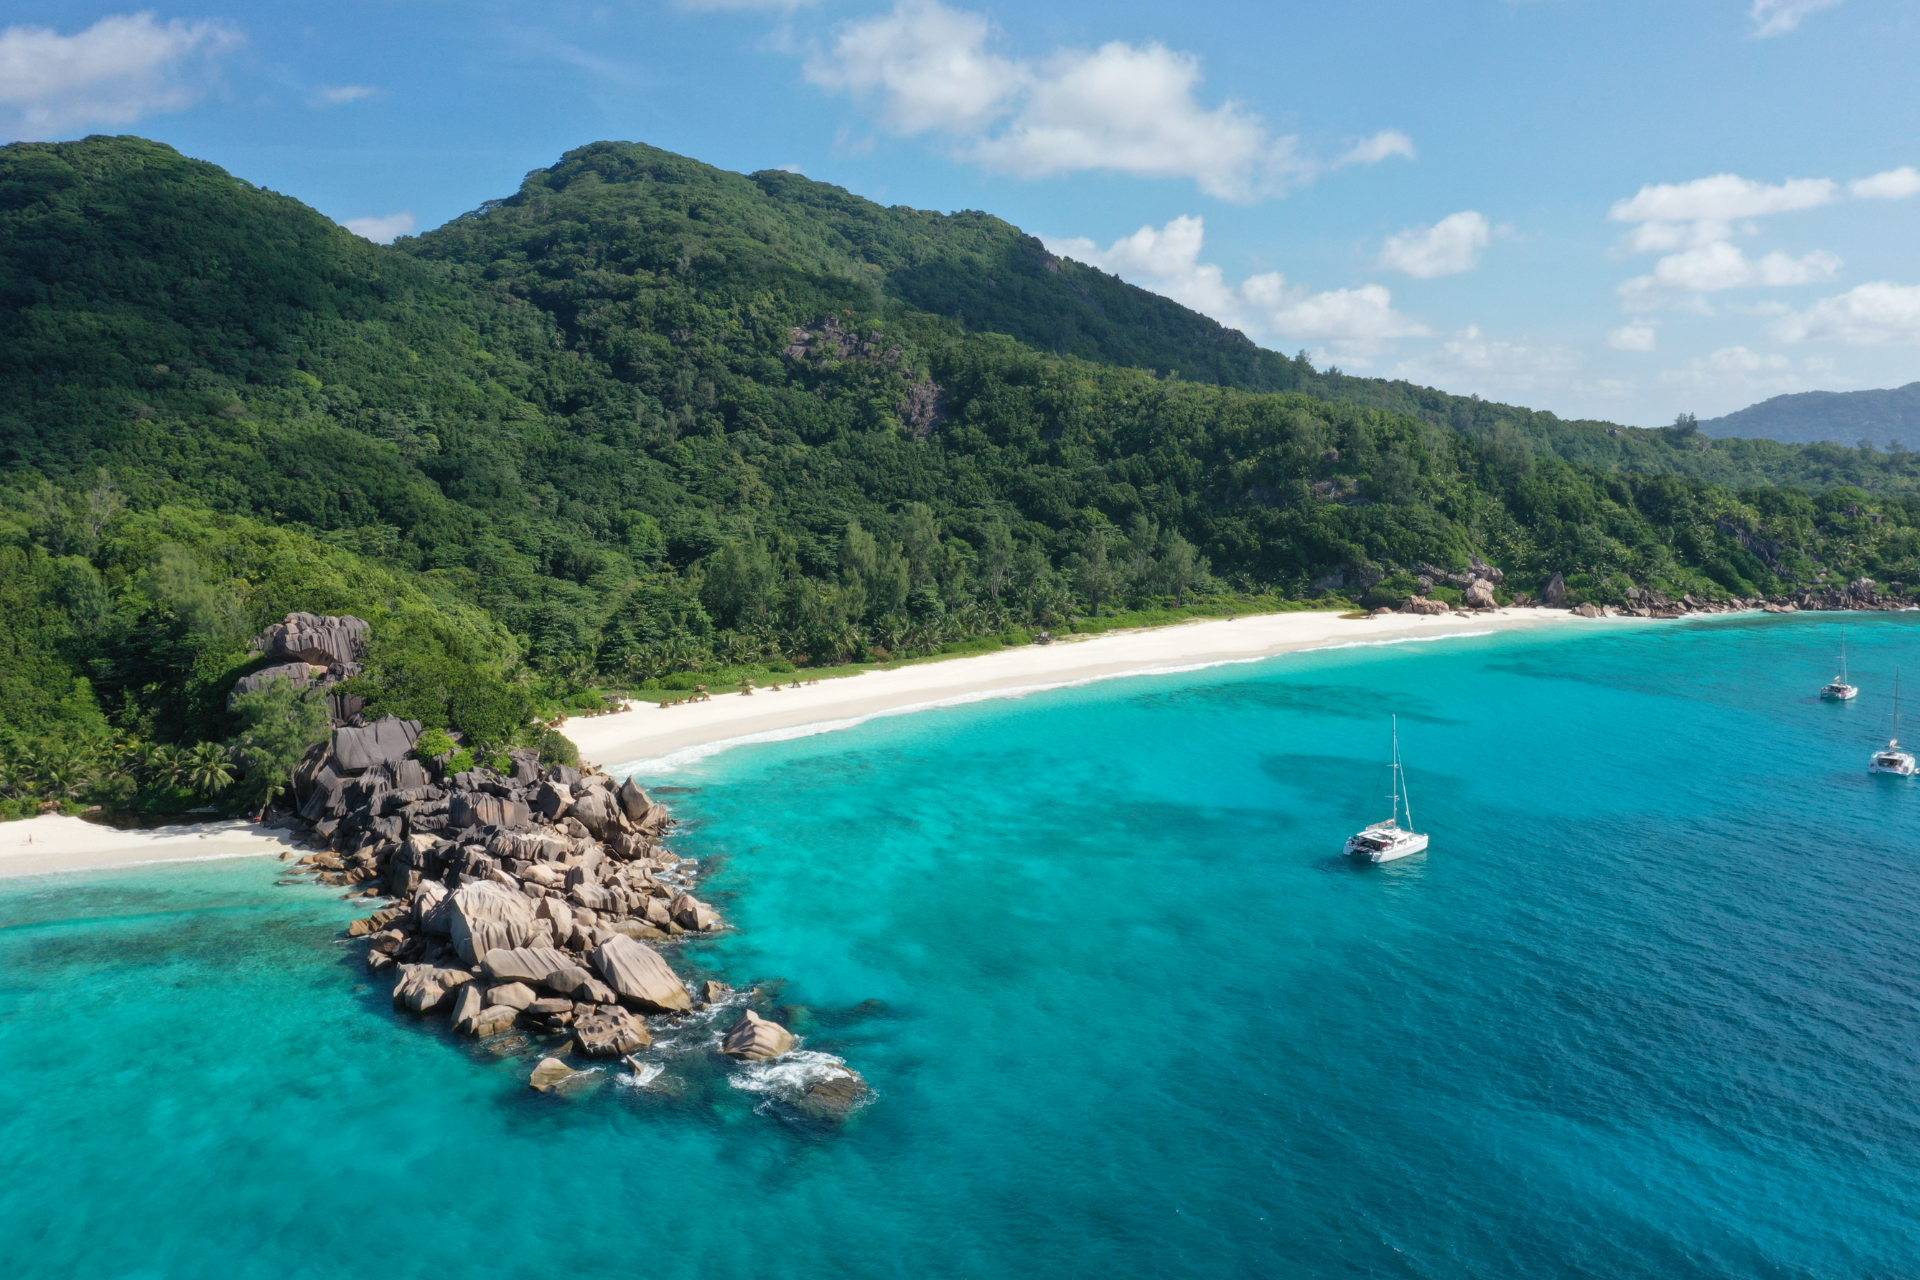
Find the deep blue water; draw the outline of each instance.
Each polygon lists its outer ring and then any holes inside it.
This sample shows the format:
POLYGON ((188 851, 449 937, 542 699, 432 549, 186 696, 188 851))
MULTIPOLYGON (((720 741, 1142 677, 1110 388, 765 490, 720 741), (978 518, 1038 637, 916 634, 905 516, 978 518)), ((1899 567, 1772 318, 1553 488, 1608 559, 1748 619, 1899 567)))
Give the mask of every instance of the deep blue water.
POLYGON ((526 1058, 493 1056, 398 1017, 334 935, 352 910, 322 889, 272 887, 277 864, 247 861, 0 885, 0 1274, 91 1277, 790 1277, 1899 1277, 1920 1274, 1920 781, 1867 776, 1866 755, 1886 736, 1892 667, 1907 662, 1920 719, 1920 616, 1872 614, 1596 627, 1315 653, 878 720, 845 732, 736 749, 675 771, 683 846, 716 861, 708 889, 740 930, 684 954, 689 971, 778 985, 817 1054, 838 1054, 868 1077, 878 1098, 841 1130, 794 1122, 701 1053, 663 1044, 661 1080, 558 1100, 525 1088, 526 1058), (1394 710, 1429 856, 1358 869, 1335 855, 1373 808, 1394 710), (1843 623, 1862 697, 1850 706, 1817 703, 1843 623))

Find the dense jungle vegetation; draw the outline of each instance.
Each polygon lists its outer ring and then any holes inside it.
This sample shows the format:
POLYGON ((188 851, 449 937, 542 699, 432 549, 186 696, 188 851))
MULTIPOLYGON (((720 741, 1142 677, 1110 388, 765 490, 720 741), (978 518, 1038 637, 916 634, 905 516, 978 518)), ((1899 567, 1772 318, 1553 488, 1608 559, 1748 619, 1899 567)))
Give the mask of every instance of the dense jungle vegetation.
POLYGON ((889 209, 791 173, 730 174, 638 144, 594 143, 529 176, 516 194, 392 248, 364 242, 299 203, 137 137, 0 147, 0 698, 1 804, 106 796, 160 806, 215 795, 255 798, 295 742, 272 739, 298 709, 226 705, 225 690, 253 664, 245 640, 289 609, 353 613, 372 619, 377 644, 359 691, 491 751, 540 738, 537 720, 593 687, 659 687, 811 665, 917 655, 1123 609, 1224 608, 1253 597, 1344 604, 1404 595, 1419 565, 1455 568, 1484 555, 1522 592, 1561 571, 1579 598, 1612 599, 1631 586, 1745 596, 1841 576, 1920 581, 1920 467, 1910 455, 1612 427, 1318 369, 1076 262, 986 214, 889 209))

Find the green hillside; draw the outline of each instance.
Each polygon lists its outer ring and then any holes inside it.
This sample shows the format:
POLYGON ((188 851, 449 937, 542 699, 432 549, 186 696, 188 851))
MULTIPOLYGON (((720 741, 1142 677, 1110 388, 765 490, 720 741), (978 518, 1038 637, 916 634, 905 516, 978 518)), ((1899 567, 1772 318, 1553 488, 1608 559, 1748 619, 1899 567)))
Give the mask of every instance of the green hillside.
POLYGON ((1741 436, 1792 442, 1826 441, 1848 444, 1867 441, 1875 448, 1903 452, 1920 443, 1920 380, 1901 387, 1843 392, 1815 391, 1781 395, 1700 424, 1701 433, 1716 437, 1741 436))
POLYGON ((126 744, 223 742, 247 731, 223 701, 250 633, 288 609, 350 611, 372 619, 386 646, 361 684, 376 706, 419 714, 493 749, 534 734, 513 725, 589 686, 910 655, 1122 608, 1228 607, 1234 600, 1396 599, 1423 564, 1454 570, 1483 555, 1520 591, 1562 572, 1579 597, 1615 599, 1631 585, 1744 596, 1842 575, 1920 582, 1920 515, 1904 457, 1587 424, 1328 371, 1257 348, 1205 318, 1045 250, 988 215, 888 209, 786 172, 736 176, 638 144, 595 143, 528 177, 520 192, 393 248, 362 242, 303 205, 140 138, 0 147, 0 584, 14 606, 0 620, 0 742, 43 763, 0 782, 18 796, 48 794, 45 760, 126 744))

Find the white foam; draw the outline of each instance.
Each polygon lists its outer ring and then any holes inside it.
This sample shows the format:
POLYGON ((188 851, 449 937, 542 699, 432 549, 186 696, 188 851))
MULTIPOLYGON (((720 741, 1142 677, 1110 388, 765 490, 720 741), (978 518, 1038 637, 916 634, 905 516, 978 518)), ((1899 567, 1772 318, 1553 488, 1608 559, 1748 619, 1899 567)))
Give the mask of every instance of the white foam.
POLYGON ((1219 667, 1251 664, 1307 653, 1486 637, 1497 633, 1490 629, 1431 635, 1331 643, 1286 652, 1137 668, 1067 680, 971 692, 946 698, 908 704, 858 716, 819 721, 702 743, 660 756, 630 761, 608 769, 610 775, 618 777, 670 775, 690 765, 735 747, 771 742, 788 741, 852 728, 880 718, 1083 686, 1116 679, 1189 673, 1219 667))
POLYGON ((645 1088, 665 1072, 664 1064, 653 1062, 641 1063, 636 1070, 631 1071, 627 1074, 616 1077, 616 1083, 621 1086, 632 1088, 645 1088))
POLYGON ((855 1075, 842 1058, 823 1052, 796 1049, 780 1057, 747 1064, 728 1078, 733 1088, 764 1094, 790 1101, 799 1099, 808 1089, 821 1082, 855 1075))

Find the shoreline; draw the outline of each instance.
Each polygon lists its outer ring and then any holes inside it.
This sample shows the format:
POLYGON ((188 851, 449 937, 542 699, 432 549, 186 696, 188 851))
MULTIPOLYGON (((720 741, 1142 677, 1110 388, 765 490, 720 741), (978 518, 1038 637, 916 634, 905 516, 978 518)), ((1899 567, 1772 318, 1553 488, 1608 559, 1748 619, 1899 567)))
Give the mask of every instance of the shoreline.
MULTIPOLYGON (((1267 658, 1285 653, 1449 638, 1576 621, 1639 621, 1631 618, 1579 619, 1567 610, 1524 608, 1470 614, 1423 615, 1395 614, 1355 619, 1328 612, 1292 612, 1200 620, 1146 629, 1064 637, 1047 646, 1031 645, 831 679, 797 688, 720 695, 711 701, 663 709, 650 702, 631 703, 626 711, 571 720, 561 727, 584 758, 618 775, 656 774, 735 746, 840 730, 872 719, 1139 675, 1168 674, 1267 658)), ((295 850, 296 832, 233 819, 148 829, 118 829, 62 814, 0 823, 0 879, 107 871, 138 866, 272 856, 295 850)))
POLYGON ((64 815, 50 814, 0 824, 0 878, 102 871, 165 863, 190 863, 277 855, 293 848, 293 833, 236 818, 147 829, 120 829, 64 815))
POLYGON ((625 711, 570 720, 559 727, 583 756, 617 776, 664 773, 675 767, 738 746, 836 731, 879 717, 961 705, 990 698, 1017 697, 1109 679, 1185 672, 1213 666, 1253 662, 1287 653, 1461 637, 1575 621, 1640 621, 1636 619, 1581 619, 1567 610, 1524 608, 1469 614, 1392 614, 1350 619, 1333 612, 1292 612, 1200 620, 1147 629, 1061 638, 1049 646, 1031 645, 888 670, 874 670, 796 688, 762 689, 752 695, 722 694, 709 701, 666 707, 631 701, 625 711))

